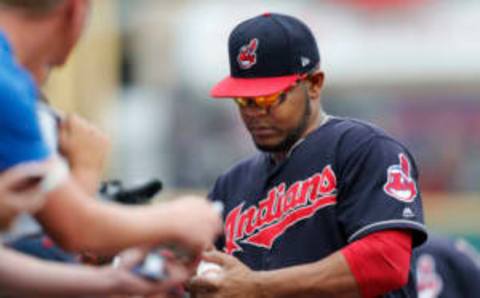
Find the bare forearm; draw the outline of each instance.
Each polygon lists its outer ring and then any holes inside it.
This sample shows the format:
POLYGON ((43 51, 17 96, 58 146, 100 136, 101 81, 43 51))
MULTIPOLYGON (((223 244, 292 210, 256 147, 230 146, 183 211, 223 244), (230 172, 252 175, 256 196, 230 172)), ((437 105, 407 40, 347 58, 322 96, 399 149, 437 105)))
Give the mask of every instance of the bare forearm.
POLYGON ((25 297, 26 295, 45 296, 56 296, 73 297, 89 294, 101 295, 114 291, 120 281, 116 281, 100 269, 91 268, 83 266, 67 265, 43 262, 17 253, 4 248, 0 248, 0 287, 2 291, 14 293, 20 297, 25 297))
POLYGON ((160 208, 136 207, 128 207, 96 201, 88 197, 74 182, 71 181, 51 194, 47 204, 37 216, 49 234, 62 246, 70 250, 79 251, 90 251, 105 254, 115 253, 124 248, 144 243, 168 241, 171 235, 169 227, 171 221, 168 213, 162 214, 160 208), (161 221, 164 216, 165 222, 161 221))
POLYGON ((101 176, 101 172, 90 170, 76 169, 72 169, 71 172, 72 175, 78 184, 90 197, 90 198, 94 199, 98 191, 100 184, 101 176))
POLYGON ((322 260, 314 263, 286 268, 272 271, 259 272, 258 281, 257 285, 263 297, 267 298, 274 297, 294 297, 298 298, 307 297, 360 297, 358 286, 354 277, 351 272, 345 259, 341 253, 337 252, 322 260))

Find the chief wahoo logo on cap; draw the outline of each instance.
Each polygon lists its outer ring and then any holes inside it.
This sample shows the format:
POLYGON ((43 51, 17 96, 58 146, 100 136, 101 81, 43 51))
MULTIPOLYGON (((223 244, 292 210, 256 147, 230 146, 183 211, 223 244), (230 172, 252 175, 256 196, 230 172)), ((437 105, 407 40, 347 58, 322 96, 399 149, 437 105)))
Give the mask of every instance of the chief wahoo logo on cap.
POLYGON ((243 70, 249 69, 255 65, 257 61, 257 58, 256 51, 258 47, 259 42, 257 38, 253 38, 248 44, 241 47, 238 55, 237 60, 241 69, 245 69, 243 70))

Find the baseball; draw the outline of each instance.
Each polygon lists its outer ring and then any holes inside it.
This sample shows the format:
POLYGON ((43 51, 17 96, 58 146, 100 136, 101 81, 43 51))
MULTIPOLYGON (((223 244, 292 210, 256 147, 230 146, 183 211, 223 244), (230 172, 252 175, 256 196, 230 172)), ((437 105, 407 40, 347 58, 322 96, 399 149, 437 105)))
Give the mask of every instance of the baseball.
POLYGON ((197 268, 197 273, 196 271, 197 276, 202 276, 210 278, 218 278, 222 272, 223 270, 221 266, 215 263, 201 261, 198 267, 197 268))

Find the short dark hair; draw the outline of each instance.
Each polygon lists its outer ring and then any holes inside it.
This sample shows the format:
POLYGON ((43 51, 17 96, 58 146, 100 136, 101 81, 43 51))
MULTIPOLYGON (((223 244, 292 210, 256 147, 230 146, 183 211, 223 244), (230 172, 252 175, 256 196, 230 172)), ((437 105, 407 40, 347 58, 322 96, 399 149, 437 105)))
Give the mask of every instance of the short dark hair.
POLYGON ((56 7, 60 4, 66 0, 0 0, 0 7, 7 7, 23 9, 27 12, 32 13, 44 13, 50 11, 56 7))

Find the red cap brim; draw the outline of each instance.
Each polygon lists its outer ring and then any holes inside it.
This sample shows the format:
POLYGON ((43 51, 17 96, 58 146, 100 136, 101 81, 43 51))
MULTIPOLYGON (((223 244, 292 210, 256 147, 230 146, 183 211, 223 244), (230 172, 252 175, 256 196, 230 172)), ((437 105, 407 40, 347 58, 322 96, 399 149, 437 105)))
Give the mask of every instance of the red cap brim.
POLYGON ((227 77, 220 82, 211 89, 210 95, 215 98, 251 97, 270 95, 281 91, 294 84, 299 77, 299 75, 295 74, 293 75, 277 77, 255 78, 243 78, 227 77))

